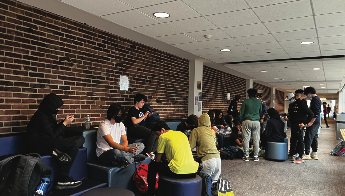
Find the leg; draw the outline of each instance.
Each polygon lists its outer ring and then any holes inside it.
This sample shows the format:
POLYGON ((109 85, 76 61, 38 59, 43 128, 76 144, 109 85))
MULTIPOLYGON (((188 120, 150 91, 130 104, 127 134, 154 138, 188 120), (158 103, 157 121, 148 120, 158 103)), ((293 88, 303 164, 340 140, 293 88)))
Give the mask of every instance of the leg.
POLYGON ((212 177, 212 181, 215 182, 217 181, 221 173, 221 159, 219 158, 213 158, 202 162, 202 171, 203 171, 212 177))
POLYGON ((311 126, 306 128, 305 136, 304 138, 305 150, 305 154, 308 155, 310 154, 310 148, 312 140, 313 135, 312 134, 312 128, 314 125, 314 124, 311 126))
POLYGON ((151 161, 149 165, 148 166, 148 174, 147 178, 148 186, 148 194, 150 195, 154 195, 155 191, 156 179, 156 174, 159 173, 167 173, 171 170, 169 168, 167 164, 168 163, 160 162, 151 161), (170 170, 169 171, 165 171, 168 170, 170 170))
POLYGON ((131 127, 127 129, 127 132, 128 138, 137 138, 144 139, 148 138, 151 133, 151 130, 143 126, 137 126, 135 127, 131 127))
POLYGON ((252 121, 247 120, 245 121, 244 121, 242 126, 243 140, 243 147, 246 158, 247 157, 249 156, 249 143, 251 135, 250 122, 252 121))
MULTIPOLYGON (((129 153, 118 149, 111 149, 101 154, 98 159, 102 162, 107 164, 116 161, 121 161, 125 160, 129 163, 133 163, 134 161, 134 154, 129 153)), ((137 145, 138 149, 137 154, 141 153, 144 148, 144 145, 141 143, 136 143, 137 145)), ((130 147, 134 147, 136 146, 135 144, 131 144, 127 146, 130 147)))
POLYGON ((297 153, 299 153, 299 157, 302 159, 304 151, 304 145, 303 138, 304 132, 303 130, 299 130, 297 133, 297 153))
POLYGON ((147 139, 145 145, 145 149, 143 151, 144 155, 146 153, 156 152, 158 146, 158 142, 157 137, 155 134, 155 133, 152 132, 147 139))
POLYGON ((252 126, 250 127, 252 127, 253 143, 254 156, 257 157, 259 152, 260 135, 260 122, 258 121, 252 121, 252 126))
POLYGON ((314 154, 316 154, 318 149, 318 133, 320 125, 321 124, 315 124, 315 127, 313 127, 313 134, 311 146, 313 153, 314 154))
POLYGON ((218 144, 217 148, 218 146, 217 150, 218 148, 218 150, 224 148, 224 135, 216 133, 217 140, 218 144))
POLYGON ((297 153, 296 149, 297 145, 297 132, 299 129, 298 124, 296 124, 292 123, 291 126, 291 131, 290 146, 290 155, 292 156, 296 154, 297 153))
POLYGON ((328 124, 326 116, 328 114, 324 114, 324 119, 326 126, 327 129, 329 127, 328 124))

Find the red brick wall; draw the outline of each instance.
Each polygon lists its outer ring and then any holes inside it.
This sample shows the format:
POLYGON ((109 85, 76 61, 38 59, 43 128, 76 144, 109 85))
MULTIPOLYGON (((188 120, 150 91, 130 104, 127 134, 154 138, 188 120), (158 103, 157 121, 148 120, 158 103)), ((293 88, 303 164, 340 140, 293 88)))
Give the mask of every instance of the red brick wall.
MULTIPOLYGON (((212 109, 218 109, 222 110, 224 114, 227 114, 227 110, 231 100, 237 95, 240 95, 242 98, 242 102, 246 95, 246 80, 242 78, 220 71, 206 66, 204 66, 203 71, 203 85, 202 89, 203 93, 202 101, 203 105, 203 112, 207 112, 212 109), (227 99, 227 93, 231 93, 231 99, 229 102, 227 99)), ((238 104, 238 109, 240 109, 241 103, 238 104)))
POLYGON ((253 88, 256 89, 263 94, 263 95, 262 99, 266 102, 267 109, 268 108, 272 107, 270 106, 271 100, 271 87, 268 87, 264 85, 257 83, 254 82, 253 84, 253 88))
POLYGON ((285 101, 284 92, 282 91, 276 90, 275 95, 275 109, 280 113, 284 113, 284 99, 285 101))
POLYGON ((139 92, 146 94, 149 98, 148 102, 158 111, 163 119, 181 119, 187 114, 189 74, 188 60, 175 56, 141 44, 63 17, 16 1, 0 0, 0 7, 0 133, 24 131, 27 124, 45 95, 52 92, 62 97, 65 102, 58 115, 59 120, 69 113, 75 114, 76 122, 73 126, 80 126, 86 115, 90 114, 92 123, 96 124, 104 119, 107 107, 114 102, 120 102, 128 109, 133 103, 133 96, 139 92), (119 75, 128 75, 130 82, 130 91, 119 91, 119 75))

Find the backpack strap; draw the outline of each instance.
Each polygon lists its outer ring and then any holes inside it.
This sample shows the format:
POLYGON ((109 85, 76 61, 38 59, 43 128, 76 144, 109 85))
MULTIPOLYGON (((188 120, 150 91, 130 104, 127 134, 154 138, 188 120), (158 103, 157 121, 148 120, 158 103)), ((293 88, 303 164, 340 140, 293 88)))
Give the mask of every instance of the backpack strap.
POLYGON ((0 162, 0 179, 3 179, 8 167, 9 167, 10 164, 7 164, 12 161, 16 158, 23 156, 24 155, 15 155, 10 157, 9 157, 1 161, 0 162))
POLYGON ((29 184, 31 175, 32 175, 33 170, 36 164, 41 161, 41 157, 37 158, 38 157, 27 156, 23 156, 22 158, 24 166, 24 167, 21 180, 20 180, 19 184, 22 188, 22 190, 24 193, 28 193, 29 184))

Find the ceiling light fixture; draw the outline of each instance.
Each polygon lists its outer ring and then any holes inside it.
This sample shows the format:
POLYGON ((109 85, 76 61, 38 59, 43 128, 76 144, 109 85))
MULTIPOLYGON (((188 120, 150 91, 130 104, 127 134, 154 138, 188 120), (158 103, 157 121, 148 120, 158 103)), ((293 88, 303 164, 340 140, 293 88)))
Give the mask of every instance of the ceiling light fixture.
POLYGON ((320 68, 313 68, 313 70, 320 70, 320 68))
POLYGON ((277 80, 280 78, 273 78, 277 80))
POLYGON ((301 42, 301 45, 309 45, 315 43, 313 42, 301 42))
POLYGON ((170 14, 169 14, 165 12, 157 12, 153 14, 155 17, 160 18, 166 18, 170 17, 170 14))
POLYGON ((323 88, 327 88, 325 87, 320 87, 323 88))
POLYGON ((319 85, 323 85, 325 84, 321 84, 319 85))
POLYGON ((222 49, 219 51, 224 52, 230 52, 232 50, 228 49, 222 49))
POLYGON ((260 71, 263 73, 268 72, 265 70, 260 71))

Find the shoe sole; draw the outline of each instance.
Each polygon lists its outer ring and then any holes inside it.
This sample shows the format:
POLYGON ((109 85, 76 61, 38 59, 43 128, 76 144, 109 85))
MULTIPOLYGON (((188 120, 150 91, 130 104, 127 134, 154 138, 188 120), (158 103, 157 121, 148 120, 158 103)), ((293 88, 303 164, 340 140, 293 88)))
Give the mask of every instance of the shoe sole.
POLYGON ((57 190, 61 190, 74 188, 78 187, 82 185, 82 183, 79 183, 81 184, 70 186, 57 186, 59 185, 55 186, 56 191, 57 190))
POLYGON ((71 158, 68 154, 62 152, 57 149, 55 149, 51 151, 51 153, 53 156, 54 157, 59 160, 60 162, 67 163, 71 162, 72 159, 71 158), (60 161, 60 158, 62 155, 66 156, 68 160, 69 161, 60 161))

